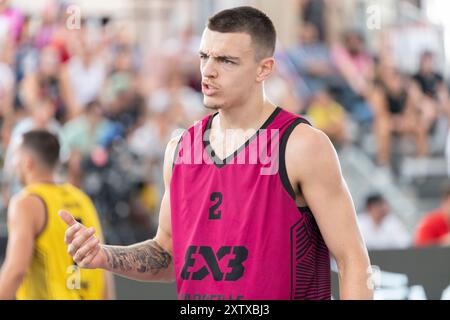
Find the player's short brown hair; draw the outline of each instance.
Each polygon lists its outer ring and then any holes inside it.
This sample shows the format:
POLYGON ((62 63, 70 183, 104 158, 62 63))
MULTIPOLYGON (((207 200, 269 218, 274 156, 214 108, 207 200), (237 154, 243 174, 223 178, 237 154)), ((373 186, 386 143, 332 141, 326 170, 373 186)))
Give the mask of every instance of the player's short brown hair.
POLYGON ((55 135, 46 130, 32 130, 22 135, 22 141, 21 148, 31 152, 37 159, 41 164, 50 169, 55 168, 59 160, 60 146, 58 139, 55 135))
POLYGON ((272 56, 275 50, 276 38, 276 31, 270 18, 263 12, 255 8, 248 6, 242 6, 221 11, 208 19, 207 28, 212 31, 227 33, 241 32, 249 34, 256 49, 256 54, 255 58, 258 60, 272 56))

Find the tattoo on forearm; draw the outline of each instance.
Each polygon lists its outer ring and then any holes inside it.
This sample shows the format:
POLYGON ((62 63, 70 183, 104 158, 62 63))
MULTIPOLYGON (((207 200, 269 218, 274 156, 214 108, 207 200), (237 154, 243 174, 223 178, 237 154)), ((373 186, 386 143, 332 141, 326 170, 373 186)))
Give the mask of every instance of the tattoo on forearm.
POLYGON ((171 263, 172 259, 171 255, 165 250, 154 240, 150 240, 128 247, 123 247, 105 246, 105 251, 107 256, 108 266, 113 270, 129 272, 134 270, 140 273, 146 273, 148 272, 154 275, 160 271, 168 268, 171 263))

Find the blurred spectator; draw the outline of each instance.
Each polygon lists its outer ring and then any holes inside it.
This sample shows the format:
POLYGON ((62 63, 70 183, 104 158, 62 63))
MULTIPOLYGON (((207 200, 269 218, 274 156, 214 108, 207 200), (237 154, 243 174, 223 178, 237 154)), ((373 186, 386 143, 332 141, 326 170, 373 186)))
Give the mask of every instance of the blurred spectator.
POLYGON ((142 179, 146 186, 149 186, 153 197, 161 197, 162 194, 157 193, 163 189, 163 180, 161 174, 163 160, 166 145, 177 128, 172 119, 170 107, 158 110, 153 106, 153 110, 149 112, 144 122, 134 131, 128 137, 128 145, 131 152, 137 156, 142 169, 143 175, 142 179))
POLYGON ((146 175, 146 182, 156 186, 158 190, 163 190, 163 182, 161 173, 165 147, 168 142, 173 136, 177 129, 184 129, 191 125, 205 114, 206 110, 203 106, 202 96, 198 93, 186 85, 186 79, 182 73, 178 70, 173 70, 167 76, 166 85, 152 93, 148 99, 148 107, 146 113, 145 119, 137 129, 130 133, 128 137, 128 142, 130 150, 138 156, 145 169, 146 175))
POLYGON ((365 213, 359 215, 359 226, 367 247, 370 250, 394 249, 405 248, 410 245, 410 237, 401 221, 394 215, 390 211, 389 205, 382 195, 378 193, 373 193, 366 198, 365 213))
POLYGON ((276 71, 270 78, 265 81, 265 85, 264 89, 267 96, 270 100, 274 104, 283 108, 293 113, 299 114, 303 112, 303 102, 300 98, 295 89, 295 85, 291 82, 284 78, 281 73, 276 71))
POLYGON ((149 102, 150 104, 150 108, 155 108, 158 110, 168 109, 170 111, 171 119, 178 127, 186 128, 193 124, 194 120, 199 120, 207 112, 203 105, 202 95, 190 87, 188 86, 186 74, 176 68, 171 68, 166 76, 165 85, 151 94, 149 102))
POLYGON ((14 69, 12 68, 13 60, 13 46, 10 40, 5 39, 0 41, 0 116, 4 121, 7 118, 12 116, 13 108, 13 102, 15 94, 15 80, 14 69))
MULTIPOLYGON (((45 13, 47 16, 44 25, 44 30, 40 30, 38 31, 35 39, 37 47, 40 48, 50 45, 55 48, 58 52, 61 63, 64 64, 71 58, 71 45, 77 45, 77 42, 73 39, 76 38, 77 32, 73 30, 68 29, 66 24, 68 20, 71 11, 67 11, 67 6, 71 5, 68 3, 55 1, 54 4, 50 3, 48 9, 44 8, 44 11, 49 10, 45 13), (56 9, 58 12, 54 13, 56 9)), ((84 27, 83 20, 82 18, 81 23, 81 27, 84 27)))
POLYGON ((265 89, 268 97, 276 104, 294 113, 299 114, 304 113, 305 109, 307 96, 310 92, 303 78, 302 78, 294 61, 295 57, 279 42, 276 43, 275 58, 277 62, 277 65, 271 77, 266 80, 265 85, 265 89))
POLYGON ((332 50, 332 58, 340 74, 343 78, 345 83, 344 87, 339 88, 339 92, 337 98, 339 102, 343 105, 357 122, 364 123, 371 122, 373 117, 372 111, 366 100, 370 95, 374 78, 374 63, 373 59, 367 52, 364 44, 364 40, 361 34, 357 32, 352 31, 345 34, 343 40, 343 44, 336 45, 332 50))
POLYGON ((415 236, 415 246, 441 245, 450 246, 450 181, 446 181, 443 185, 441 203, 440 207, 430 212, 426 213, 422 219, 418 223, 415 236))
POLYGON ((134 129, 143 112, 144 102, 138 91, 136 82, 137 76, 135 68, 133 64, 133 57, 131 48, 125 46, 115 47, 115 55, 111 72, 106 79, 102 91, 102 102, 105 107, 107 116, 111 119, 121 124, 126 132, 134 129))
POLYGON ((187 24, 181 31, 178 36, 170 38, 163 44, 162 51, 164 58, 167 59, 168 74, 175 65, 185 76, 187 85, 199 92, 201 91, 201 86, 200 61, 198 58, 198 50, 200 46, 200 36, 194 33, 194 29, 192 24, 187 24))
POLYGON ((323 131, 331 140, 337 148, 338 148, 348 143, 349 139, 347 132, 347 127, 348 125, 344 108, 333 99, 327 90, 321 90, 316 92, 311 104, 308 109, 307 114, 314 126, 323 131))
POLYGON ((89 35, 87 30, 83 29, 79 32, 79 37, 74 39, 76 43, 74 44, 75 54, 70 59, 64 67, 63 72, 63 78, 68 80, 70 88, 73 92, 74 100, 68 106, 67 118, 70 119, 81 113, 83 108, 91 101, 97 98, 104 83, 107 71, 107 61, 99 55, 99 49, 96 45, 95 38, 89 35))
MULTIPOLYGON (((38 61, 38 56, 39 52, 34 43, 31 25, 31 17, 26 16, 24 20, 24 24, 20 36, 19 41, 16 47, 15 58, 15 75, 16 83, 21 84, 26 75, 30 73, 35 72, 37 67, 38 61)), ((20 91, 20 84, 18 89, 17 87, 15 98, 15 106, 16 111, 23 111, 24 104, 20 91)))
POLYGON ((108 139, 104 140, 101 147, 95 148, 89 157, 83 158, 81 165, 83 176, 82 188, 92 198, 101 218, 102 224, 106 226, 105 237, 108 243, 128 244, 148 238, 148 234, 154 234, 155 229, 150 218, 150 214, 142 204, 140 197, 143 187, 142 179, 147 173, 141 172, 138 159, 130 151, 128 146, 118 133, 111 132, 108 139))
POLYGON ((318 31, 319 38, 322 42, 325 38, 325 28, 326 30, 325 21, 326 7, 325 0, 300 0, 301 15, 303 22, 314 26, 318 31))
POLYGON ((58 29, 58 20, 59 10, 57 2, 51 0, 46 2, 41 12, 41 25, 35 37, 35 45, 39 50, 49 45, 53 44, 54 38, 56 33, 58 29))
POLYGON ((0 40, 7 38, 11 39, 15 42, 19 40, 20 35, 23 24, 23 16, 20 11, 10 6, 10 0, 0 0, 0 40))
POLYGON ((153 109, 153 112, 150 112, 145 121, 132 133, 128 136, 128 142, 131 150, 138 156, 145 161, 157 165, 161 164, 161 162, 164 156, 165 145, 170 140, 172 132, 178 128, 174 124, 170 119, 170 112, 169 107, 159 110, 153 109), (152 145, 152 148, 147 147, 152 145))
POLYGON ((61 64, 58 52, 53 46, 47 46, 41 50, 39 57, 39 61, 37 70, 26 75, 21 84, 21 96, 24 106, 29 110, 41 99, 50 99, 56 107, 56 118, 62 121, 66 119, 67 111, 67 106, 74 104, 74 94, 71 86, 67 78, 64 78, 61 72, 61 64))
POLYGON ((178 72, 174 71, 168 78, 167 87, 163 87, 153 92, 148 99, 148 104, 144 120, 138 128, 129 135, 128 142, 131 150, 143 160, 152 164, 155 178, 161 181, 161 176, 156 168, 161 169, 165 147, 175 130, 185 128, 193 123, 193 121, 200 118, 205 111, 201 97, 195 91, 181 84, 184 80, 180 80, 178 72), (150 144, 154 148, 147 148, 150 144), (185 91, 184 93, 178 91, 185 91))
POLYGON ((81 183, 83 175, 81 171, 81 162, 83 158, 89 157, 96 147, 101 145, 106 135, 112 128, 113 124, 103 116, 103 111, 98 101, 95 100, 88 103, 86 107, 80 115, 64 124, 62 131, 62 159, 68 161, 68 181, 77 186, 81 186, 81 183))
POLYGON ((289 54, 305 84, 307 89, 306 92, 300 92, 300 95, 306 99, 317 91, 334 84, 338 82, 337 71, 333 65, 328 47, 324 43, 319 41, 318 33, 316 27, 312 24, 306 23, 301 26, 301 39, 299 44, 289 50, 289 54))
POLYGON ((428 148, 428 138, 427 129, 422 119, 417 101, 414 96, 411 90, 410 81, 398 72, 393 66, 379 65, 379 76, 372 92, 371 103, 374 109, 375 116, 374 123, 374 130, 377 142, 377 164, 381 166, 385 166, 390 164, 391 147, 392 136, 396 134, 404 136, 411 136, 415 138, 416 146, 416 152, 418 156, 426 156, 428 148))
POLYGON ((437 119, 440 114, 449 114, 450 104, 448 90, 441 74, 435 71, 434 57, 432 52, 426 51, 422 53, 418 72, 413 77, 416 84, 417 99, 422 113, 422 120, 426 126, 427 130, 432 129, 435 124, 437 119))
POLYGON ((48 99, 44 99, 37 102, 35 106, 31 109, 30 115, 19 120, 12 129, 11 137, 4 158, 5 159, 3 168, 4 182, 3 190, 2 190, 4 199, 7 200, 13 194, 20 190, 20 187, 18 183, 17 177, 14 176, 14 168, 13 157, 14 152, 20 143, 20 137, 25 133, 35 129, 45 129, 59 136, 61 132, 61 128, 55 117, 56 108, 52 101, 48 99))

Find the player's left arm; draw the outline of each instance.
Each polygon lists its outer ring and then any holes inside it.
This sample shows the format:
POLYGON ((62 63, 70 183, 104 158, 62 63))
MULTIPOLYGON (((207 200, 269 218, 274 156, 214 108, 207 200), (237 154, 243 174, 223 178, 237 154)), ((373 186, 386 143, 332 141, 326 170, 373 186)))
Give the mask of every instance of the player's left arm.
POLYGON ((358 227, 354 205, 342 174, 338 158, 335 150, 329 139, 323 132, 307 125, 301 124, 294 129, 289 138, 286 149, 286 167, 290 181, 299 186, 303 195, 315 218, 325 242, 336 261, 338 267, 340 292, 340 299, 372 299, 373 292, 368 285, 370 263, 366 247, 358 227))
POLYGON ((36 237, 45 224, 45 207, 41 200, 34 196, 16 196, 11 199, 8 209, 8 241, 4 263, 0 271, 0 299, 15 299, 17 290, 20 286, 32 259, 34 247, 34 242, 36 237))

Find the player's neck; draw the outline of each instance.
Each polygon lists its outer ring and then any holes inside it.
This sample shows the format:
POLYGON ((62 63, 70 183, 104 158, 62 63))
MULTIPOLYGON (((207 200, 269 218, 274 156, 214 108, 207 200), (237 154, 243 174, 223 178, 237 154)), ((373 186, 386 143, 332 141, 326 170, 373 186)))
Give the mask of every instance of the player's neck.
POLYGON ((250 129, 258 129, 267 118, 268 118, 275 108, 275 106, 267 100, 263 99, 256 99, 243 105, 220 110, 219 113, 217 125, 218 125, 217 129, 223 130, 234 129, 241 129, 245 130, 250 129))
POLYGON ((55 184, 55 180, 52 174, 50 173, 36 173, 34 174, 30 174, 26 182, 27 185, 38 184, 55 184))

